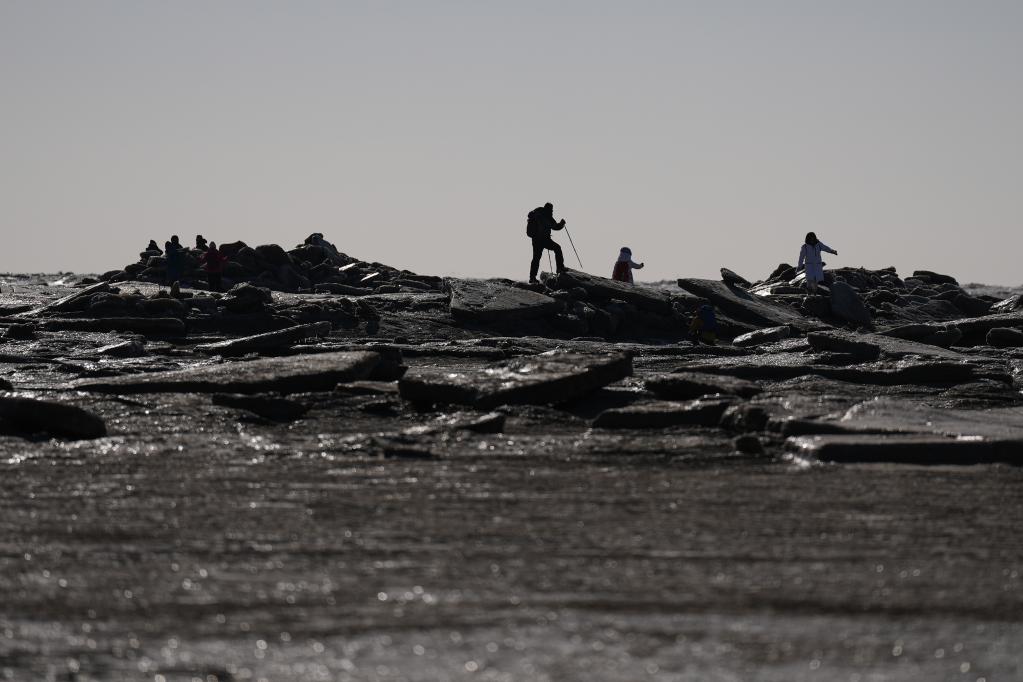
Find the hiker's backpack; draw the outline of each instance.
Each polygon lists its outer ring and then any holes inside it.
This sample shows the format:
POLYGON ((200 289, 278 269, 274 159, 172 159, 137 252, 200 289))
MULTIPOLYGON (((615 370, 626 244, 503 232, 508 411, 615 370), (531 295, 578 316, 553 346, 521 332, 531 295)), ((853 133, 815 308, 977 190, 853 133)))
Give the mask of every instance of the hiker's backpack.
POLYGON ((541 219, 537 214, 538 209, 534 209, 533 211, 530 211, 527 217, 526 235, 532 239, 536 239, 542 237, 542 228, 540 223, 541 219))

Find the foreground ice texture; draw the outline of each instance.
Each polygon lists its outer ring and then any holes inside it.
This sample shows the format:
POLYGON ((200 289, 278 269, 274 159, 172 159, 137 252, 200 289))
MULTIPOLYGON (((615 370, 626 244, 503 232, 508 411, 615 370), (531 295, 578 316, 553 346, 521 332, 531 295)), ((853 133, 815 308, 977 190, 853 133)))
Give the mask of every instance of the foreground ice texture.
MULTIPOLYGON (((239 286, 221 295, 186 286, 177 294, 118 269, 88 290, 73 278, 6 277, 0 311, 0 679, 23 680, 654 680, 886 680, 1023 680, 1023 401, 1020 394, 1023 350, 1012 344, 1023 324, 1018 299, 992 300, 939 274, 849 269, 830 273, 850 290, 804 297, 785 263, 761 283, 727 272, 728 283, 685 279, 682 286, 630 288, 576 271, 533 288, 507 280, 463 281, 416 275, 308 243, 295 249, 236 246, 229 272, 239 286), (719 311, 721 344, 693 345, 685 339, 689 314, 708 301, 719 311), (857 299, 871 315, 850 323, 857 299)), ((159 261, 133 271, 157 280, 159 261)))

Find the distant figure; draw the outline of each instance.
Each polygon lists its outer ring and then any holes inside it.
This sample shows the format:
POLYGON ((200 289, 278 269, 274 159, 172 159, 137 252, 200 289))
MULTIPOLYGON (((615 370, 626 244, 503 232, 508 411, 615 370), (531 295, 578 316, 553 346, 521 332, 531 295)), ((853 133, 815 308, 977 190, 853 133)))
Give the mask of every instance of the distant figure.
POLYGON ((622 247, 617 261, 614 266, 612 276, 613 280, 630 284, 634 283, 632 272, 633 269, 643 269, 644 263, 635 263, 632 259, 632 253, 630 247, 622 247))
POLYGON ((340 255, 340 254, 335 245, 325 239, 323 233, 311 233, 304 241, 305 244, 324 248, 328 252, 328 257, 332 257, 336 260, 340 255))
POLYGON ((717 325, 716 316, 713 307, 707 304, 700 306, 691 321, 689 331, 690 339, 698 345, 701 341, 708 345, 715 345, 717 340, 717 325))
POLYGON ((562 230, 565 226, 565 219, 556 222, 553 217, 553 203, 546 203, 543 207, 539 207, 528 213, 526 234, 531 238, 533 254, 530 269, 529 283, 538 283, 537 275, 543 250, 549 250, 554 252, 557 269, 558 273, 564 272, 565 268, 561 247, 551 239, 551 230, 562 230))
POLYGON ((208 249, 202 257, 203 267, 207 274, 208 284, 211 291, 220 292, 222 287, 222 275, 228 258, 221 253, 214 242, 209 242, 208 249))
POLYGON ((171 285, 175 282, 181 280, 184 262, 184 251, 177 235, 173 235, 170 241, 165 243, 166 270, 167 285, 171 285))
POLYGON ((825 264, 821 258, 821 251, 837 255, 837 252, 818 240, 814 232, 810 232, 806 234, 804 246, 802 245, 797 266, 797 271, 805 266, 805 282, 809 293, 816 293, 818 284, 824 281, 824 273, 823 268, 825 264))
POLYGON ((208 247, 208 243, 206 239, 201 235, 197 235, 195 239, 195 249, 203 252, 207 251, 208 247))
POLYGON ((163 251, 159 247, 155 241, 151 239, 146 248, 139 254, 141 263, 147 263, 150 257, 163 255, 163 251))

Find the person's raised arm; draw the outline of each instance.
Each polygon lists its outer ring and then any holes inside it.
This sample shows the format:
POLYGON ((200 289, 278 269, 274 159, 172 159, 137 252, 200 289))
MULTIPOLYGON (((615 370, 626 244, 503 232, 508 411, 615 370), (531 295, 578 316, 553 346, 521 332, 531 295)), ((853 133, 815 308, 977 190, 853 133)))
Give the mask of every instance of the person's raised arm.
POLYGON ((644 263, 636 263, 630 259, 629 263, 632 269, 641 269, 644 267, 644 263))
POLYGON ((829 247, 822 242, 819 242, 819 243, 821 250, 838 256, 838 252, 829 247))
POLYGON ((564 228, 566 223, 565 219, 561 219, 560 221, 556 222, 552 219, 552 230, 560 230, 564 228))

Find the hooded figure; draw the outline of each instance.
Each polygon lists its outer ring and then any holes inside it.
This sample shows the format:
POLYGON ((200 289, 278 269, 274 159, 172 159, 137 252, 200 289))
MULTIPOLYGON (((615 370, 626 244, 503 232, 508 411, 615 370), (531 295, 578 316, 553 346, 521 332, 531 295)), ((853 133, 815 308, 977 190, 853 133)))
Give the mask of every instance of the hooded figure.
POLYGON ((613 268, 612 277, 613 280, 631 284, 634 283, 632 272, 633 269, 643 269, 644 263, 635 263, 632 259, 632 253, 630 247, 622 247, 616 263, 613 268))
POLYGON ((163 255, 163 251, 159 247, 155 241, 151 239, 145 250, 140 253, 140 262, 147 263, 150 257, 163 255))
POLYGON ((823 282, 824 278, 823 266, 825 265, 821 258, 821 252, 827 252, 838 256, 838 252, 818 240, 814 232, 810 232, 806 235, 805 242, 801 248, 798 262, 797 270, 805 267, 805 280, 807 288, 811 293, 816 292, 818 283, 823 282))

